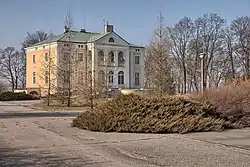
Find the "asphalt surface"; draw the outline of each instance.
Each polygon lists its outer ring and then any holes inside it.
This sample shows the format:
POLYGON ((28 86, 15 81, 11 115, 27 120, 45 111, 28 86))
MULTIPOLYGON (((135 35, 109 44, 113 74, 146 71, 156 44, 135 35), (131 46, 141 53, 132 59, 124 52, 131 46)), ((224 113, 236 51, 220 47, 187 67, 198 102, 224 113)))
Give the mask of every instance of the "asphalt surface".
POLYGON ((28 167, 39 166, 43 167, 50 166, 62 166, 69 167, 73 166, 96 167, 163 167, 167 166, 180 167, 186 166, 233 167, 245 167, 250 166, 250 129, 235 130, 218 133, 214 132, 204 133, 192 133, 183 135, 177 134, 139 134, 117 133, 109 133, 91 132, 70 127, 72 120, 77 112, 70 112, 66 113, 58 112, 57 113, 32 111, 25 106, 11 103, 4 103, 0 102, 0 166, 15 166, 28 167))
POLYGON ((34 118, 38 117, 36 118, 49 117, 76 117, 79 112, 31 112, 29 113, 0 113, 0 119, 17 118, 21 118, 19 119, 26 118, 34 118))

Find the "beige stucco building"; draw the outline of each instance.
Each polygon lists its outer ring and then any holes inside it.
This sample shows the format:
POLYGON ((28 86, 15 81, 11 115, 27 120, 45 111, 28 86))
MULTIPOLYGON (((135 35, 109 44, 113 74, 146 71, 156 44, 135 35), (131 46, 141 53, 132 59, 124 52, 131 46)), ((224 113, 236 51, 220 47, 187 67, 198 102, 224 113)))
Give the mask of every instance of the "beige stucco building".
POLYGON ((104 26, 104 33, 97 33, 89 32, 84 29, 77 31, 70 30, 67 28, 64 29, 64 33, 56 36, 52 38, 36 44, 34 46, 26 48, 27 67, 26 80, 26 87, 28 92, 35 91, 39 94, 45 95, 49 84, 53 85, 51 89, 53 93, 57 93, 55 87, 59 87, 61 83, 59 78, 63 75, 59 73, 59 69, 64 69, 69 67, 67 65, 63 65, 62 60, 71 61, 72 75, 72 83, 76 83, 81 84, 84 79, 85 74, 84 70, 91 70, 94 84, 98 84, 101 80, 96 79, 101 76, 105 78, 105 82, 109 88, 115 88, 138 89, 144 87, 144 47, 134 45, 128 42, 120 36, 113 30, 113 26, 108 24, 104 26))

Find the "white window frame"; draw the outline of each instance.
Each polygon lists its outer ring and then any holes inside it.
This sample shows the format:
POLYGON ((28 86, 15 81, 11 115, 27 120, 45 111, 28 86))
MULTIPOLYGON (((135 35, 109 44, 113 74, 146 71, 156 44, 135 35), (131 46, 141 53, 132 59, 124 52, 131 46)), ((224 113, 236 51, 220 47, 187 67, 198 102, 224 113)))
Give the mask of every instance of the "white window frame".
POLYGON ((36 84, 36 72, 33 72, 32 81, 33 79, 33 84, 36 84))
POLYGON ((135 81, 135 85, 140 85, 140 73, 139 72, 135 72, 134 77, 135 80, 133 81, 135 81))
POLYGON ((123 71, 119 71, 118 74, 118 85, 124 85, 124 72, 123 71))
POLYGON ((135 58, 135 64, 139 65, 140 63, 140 56, 136 55, 135 58), (138 59, 137 60, 137 58, 138 58, 138 59))

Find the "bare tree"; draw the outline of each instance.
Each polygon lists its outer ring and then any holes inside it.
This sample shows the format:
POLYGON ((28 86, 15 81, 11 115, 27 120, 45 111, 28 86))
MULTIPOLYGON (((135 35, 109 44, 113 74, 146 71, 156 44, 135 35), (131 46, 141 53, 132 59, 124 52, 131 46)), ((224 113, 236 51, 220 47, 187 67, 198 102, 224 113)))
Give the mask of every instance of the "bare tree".
POLYGON ((235 78, 236 74, 236 64, 235 66, 236 62, 236 59, 234 55, 235 50, 234 45, 235 38, 232 31, 228 28, 227 27, 224 31, 224 44, 225 54, 228 56, 229 66, 230 67, 227 71, 226 69, 227 76, 231 78, 235 78))
MULTIPOLYGON (((193 21, 187 17, 185 17, 178 22, 175 26, 167 28, 170 41, 170 44, 164 40, 166 50, 168 54, 168 62, 171 62, 171 66, 170 70, 174 79, 174 83, 177 91, 181 93, 185 93, 188 91, 199 91, 199 87, 201 80, 201 61, 200 54, 204 52, 204 83, 203 88, 217 87, 219 84, 223 83, 226 78, 233 78, 239 75, 245 75, 250 77, 250 17, 239 17, 232 22, 230 28, 226 27, 226 20, 215 14, 205 14, 193 21)), ((160 63, 155 67, 155 62, 154 58, 159 58, 151 55, 161 55, 158 53, 156 54, 156 50, 160 51, 160 47, 156 45, 155 41, 152 41, 147 48, 147 52, 145 61, 146 83, 147 87, 152 87, 155 83, 152 79, 155 75, 154 71, 159 70, 160 63)), ((157 30, 156 36, 158 36, 160 40, 162 35, 166 32, 166 28, 161 23, 157 30)))
POLYGON ((199 36, 197 40, 201 41, 202 47, 202 52, 205 53, 204 62, 204 83, 203 87, 205 88, 207 87, 208 79, 208 75, 211 71, 211 66, 213 63, 214 58, 221 50, 221 48, 223 44, 223 38, 222 33, 223 29, 225 26, 225 20, 216 14, 205 14, 202 16, 195 20, 195 26, 198 31, 199 36))
POLYGON ((159 24, 155 30, 154 33, 154 38, 150 43, 147 49, 146 61, 145 67, 146 81, 147 85, 156 90, 161 94, 166 93, 173 93, 174 90, 173 85, 173 79, 171 75, 170 56, 170 45, 167 39, 167 33, 166 29, 164 25, 164 19, 162 15, 160 13, 159 20, 159 24))
POLYGON ((235 53, 240 60, 244 68, 244 74, 248 77, 250 77, 250 17, 240 17, 238 18, 232 22, 231 26, 231 30, 232 30, 235 36, 236 40, 235 49, 235 53))
POLYGON ((76 52, 74 48, 74 44, 72 41, 72 37, 74 32, 72 31, 73 25, 73 18, 71 14, 70 9, 65 18, 65 41, 61 42, 60 45, 58 52, 58 56, 59 64, 57 68, 57 70, 58 86, 57 91, 58 89, 58 94, 63 104, 66 99, 67 103, 67 106, 71 106, 71 96, 73 92, 73 87, 72 83, 74 70, 74 65, 73 65, 76 52))
POLYGON ((38 30, 32 33, 28 32, 27 31, 27 35, 22 44, 23 48, 25 48, 33 45, 37 43, 41 42, 50 38, 54 36, 50 31, 49 33, 42 30, 38 30))
POLYGON ((194 29, 193 23, 190 18, 186 17, 185 17, 179 21, 174 27, 175 28, 168 28, 171 39, 171 43, 172 45, 171 50, 172 48, 172 54, 175 61, 179 66, 179 67, 182 71, 183 81, 183 88, 182 93, 186 93, 187 89, 187 67, 188 63, 187 61, 191 60, 187 56, 188 52, 188 44, 191 39, 194 29))
POLYGON ((92 91, 90 90, 92 86, 92 71, 91 73, 92 67, 92 54, 90 50, 88 50, 87 45, 83 45, 84 47, 83 49, 79 50, 76 51, 76 56, 73 62, 71 63, 74 63, 74 66, 71 78, 72 82, 73 83, 71 83, 74 94, 76 96, 75 101, 79 104, 88 104, 90 103, 92 91))
POLYGON ((53 97, 55 97, 55 95, 57 88, 56 78, 57 76, 56 69, 57 71, 56 58, 56 48, 51 47, 51 44, 49 44, 44 50, 44 56, 41 60, 42 67, 39 71, 39 76, 43 82, 40 84, 42 84, 41 87, 42 88, 47 99, 47 106, 49 106, 53 93, 53 97))
POLYGON ((23 61, 21 55, 20 57, 20 52, 16 51, 14 47, 8 47, 3 50, 1 50, 0 55, 0 76, 7 80, 11 85, 13 91, 19 87, 19 79, 22 74, 22 70, 23 66, 22 61, 23 61))
POLYGON ((224 53, 224 48, 221 48, 221 52, 220 50, 214 57, 209 68, 208 78, 209 78, 208 86, 209 88, 213 86, 218 87, 220 83, 223 79, 228 69, 229 65, 229 57, 228 59, 227 54, 224 53))

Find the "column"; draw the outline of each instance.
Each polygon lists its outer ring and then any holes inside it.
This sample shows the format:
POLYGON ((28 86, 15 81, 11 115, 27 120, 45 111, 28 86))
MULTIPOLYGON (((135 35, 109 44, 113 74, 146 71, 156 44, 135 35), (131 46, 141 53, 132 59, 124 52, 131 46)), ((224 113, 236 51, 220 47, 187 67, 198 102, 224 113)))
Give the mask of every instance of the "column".
POLYGON ((118 51, 116 50, 112 52, 114 52, 115 67, 116 66, 117 68, 118 64, 118 51))

